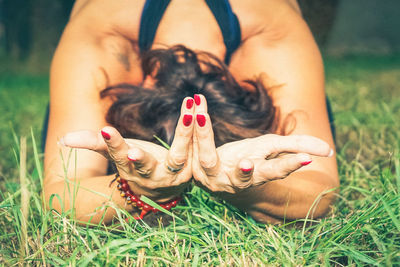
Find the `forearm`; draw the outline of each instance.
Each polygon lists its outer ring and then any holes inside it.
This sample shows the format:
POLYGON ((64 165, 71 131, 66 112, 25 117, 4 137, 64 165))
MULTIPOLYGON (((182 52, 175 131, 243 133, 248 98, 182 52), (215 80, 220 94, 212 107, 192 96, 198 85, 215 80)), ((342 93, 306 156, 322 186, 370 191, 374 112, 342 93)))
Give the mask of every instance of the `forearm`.
POLYGON ((74 216, 77 220, 85 222, 97 223, 101 222, 106 223, 110 223, 117 211, 112 207, 126 208, 128 212, 133 212, 133 207, 125 202, 124 198, 120 196, 120 193, 117 189, 117 182, 110 184, 114 177, 114 175, 110 175, 68 180, 69 179, 62 180, 45 185, 43 192, 46 202, 46 207, 54 209, 59 212, 74 212, 74 216))
MULTIPOLYGON (((140 211, 132 205, 128 203, 125 197, 121 196, 121 192, 117 187, 119 183, 115 179, 115 175, 97 176, 85 178, 69 179, 60 180, 44 186, 43 192, 46 202, 46 208, 55 210, 60 213, 63 212, 68 212, 79 221, 84 222, 88 222, 96 224, 102 222, 108 225, 116 215, 116 207, 126 209, 129 213, 136 212, 140 213, 140 211)), ((132 181, 128 181, 129 188, 138 197, 144 195, 158 202, 167 202, 179 195, 184 188, 184 186, 175 189, 173 193, 169 190, 162 189, 156 190, 149 190, 141 187, 132 181)))
POLYGON ((286 178, 281 180, 272 181, 260 186, 244 190, 233 195, 224 195, 223 198, 240 209, 248 213, 258 221, 263 222, 276 222, 284 220, 294 220, 309 217, 315 218, 324 216, 328 211, 335 198, 331 189, 339 187, 334 176, 330 177, 325 173, 314 171, 303 171, 293 173, 286 178))

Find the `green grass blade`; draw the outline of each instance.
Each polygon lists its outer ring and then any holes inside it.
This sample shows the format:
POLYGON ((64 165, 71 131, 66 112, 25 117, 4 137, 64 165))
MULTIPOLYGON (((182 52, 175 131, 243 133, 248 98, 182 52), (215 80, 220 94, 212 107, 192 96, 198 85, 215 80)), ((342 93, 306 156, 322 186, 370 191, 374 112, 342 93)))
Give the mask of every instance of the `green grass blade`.
POLYGON ((155 135, 153 135, 154 138, 160 142, 163 146, 169 150, 170 148, 170 146, 165 142, 157 136, 155 135))

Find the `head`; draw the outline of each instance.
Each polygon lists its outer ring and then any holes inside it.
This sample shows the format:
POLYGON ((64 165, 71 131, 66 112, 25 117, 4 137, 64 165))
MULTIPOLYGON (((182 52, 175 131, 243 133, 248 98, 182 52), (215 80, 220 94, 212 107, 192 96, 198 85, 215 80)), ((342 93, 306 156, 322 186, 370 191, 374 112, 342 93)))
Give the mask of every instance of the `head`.
POLYGON ((144 77, 150 77, 154 81, 151 88, 147 88, 142 84, 138 86, 127 84, 120 84, 106 88, 101 93, 101 98, 110 97, 114 100, 107 114, 106 120, 120 131, 125 138, 133 138, 156 142, 154 134, 171 145, 176 125, 180 115, 180 109, 183 99, 188 96, 193 97, 194 94, 202 94, 206 97, 208 105, 208 112, 212 120, 215 140, 217 146, 230 142, 246 138, 255 137, 270 132, 275 124, 275 109, 267 92, 260 81, 243 81, 247 86, 240 86, 230 73, 225 64, 211 54, 203 52, 197 54, 183 46, 175 46, 169 49, 163 49, 151 50, 142 55, 142 68, 144 77))

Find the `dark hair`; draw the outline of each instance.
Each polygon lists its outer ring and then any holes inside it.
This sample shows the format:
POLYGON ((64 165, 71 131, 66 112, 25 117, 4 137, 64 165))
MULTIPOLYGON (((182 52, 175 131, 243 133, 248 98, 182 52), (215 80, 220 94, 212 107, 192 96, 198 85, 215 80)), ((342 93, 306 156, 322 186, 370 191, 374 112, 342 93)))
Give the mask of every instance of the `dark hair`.
POLYGON ((196 53, 186 47, 180 45, 165 49, 150 50, 142 55, 142 68, 144 77, 151 75, 155 81, 154 87, 150 89, 129 84, 120 84, 106 88, 101 93, 101 97, 111 97, 113 102, 106 116, 106 120, 120 131, 125 138, 133 138, 155 142, 154 134, 171 145, 175 129, 180 113, 181 104, 184 98, 196 94, 202 94, 206 97, 208 105, 208 112, 212 120, 216 146, 229 142, 251 137, 255 137, 270 132, 275 124, 275 109, 265 88, 259 80, 246 80, 246 89, 238 84, 229 71, 226 65, 213 55, 205 52, 196 53))

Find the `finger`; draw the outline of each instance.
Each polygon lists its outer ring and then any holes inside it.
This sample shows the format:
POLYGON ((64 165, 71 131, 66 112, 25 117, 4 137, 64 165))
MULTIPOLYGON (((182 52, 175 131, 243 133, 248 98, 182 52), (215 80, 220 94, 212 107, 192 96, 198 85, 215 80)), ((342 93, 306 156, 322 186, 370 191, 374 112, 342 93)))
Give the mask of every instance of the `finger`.
POLYGON ((254 172, 253 179, 254 184, 257 185, 264 183, 271 180, 282 179, 286 177, 293 172, 304 166, 308 165, 313 162, 309 154, 302 153, 297 154, 287 155, 282 158, 278 158, 270 160, 265 160, 256 165, 254 172))
POLYGON ((286 152, 299 153, 306 153, 311 155, 328 157, 333 155, 333 149, 324 141, 318 138, 312 136, 304 135, 300 135, 282 136, 276 135, 271 141, 272 146, 267 153, 266 158, 272 158, 271 154, 276 155, 286 152))
POLYGON ((237 189, 244 189, 250 187, 252 184, 252 180, 254 168, 254 164, 251 160, 247 159, 243 159, 241 160, 240 160, 235 169, 234 175, 229 177, 233 186, 237 189))
POLYGON ((157 164, 157 160, 150 154, 146 152, 139 148, 135 147, 128 150, 128 157, 127 155, 128 160, 132 163, 135 170, 140 176, 146 178, 150 177, 155 168, 157 164))
POLYGON ((128 145, 120 134, 115 128, 109 126, 102 128, 101 133, 103 139, 107 146, 109 155, 110 157, 119 168, 126 168, 123 170, 128 171, 127 167, 129 166, 129 161, 127 157, 127 155, 129 147, 128 145))
MULTIPOLYGON (((214 136, 212 125, 210 118, 207 112, 207 103, 205 97, 202 95, 197 95, 198 96, 195 109, 195 118, 196 122, 194 128, 196 133, 195 135, 197 147, 198 159, 201 166, 208 174, 212 174, 218 170, 219 166, 219 161, 215 145, 214 136)), ((196 100, 196 94, 194 99, 196 100)))
POLYGON ((195 94, 193 98, 194 98, 195 106, 195 112, 198 113, 206 113, 208 112, 208 108, 207 104, 206 99, 202 94, 195 94))
POLYGON ((248 159, 243 159, 239 161, 239 164, 238 164, 236 169, 237 173, 237 177, 243 182, 244 182, 248 181, 251 177, 254 169, 254 165, 252 161, 248 159))
POLYGON ((188 153, 190 145, 192 141, 193 135, 193 130, 194 98, 188 97, 183 100, 181 108, 181 114, 175 131, 175 135, 171 146, 168 152, 168 155, 166 160, 167 168, 170 172, 175 173, 182 169, 184 164, 188 159, 188 153))
POLYGON ((59 140, 59 144, 65 146, 75 148, 86 149, 91 150, 97 152, 101 154, 107 158, 110 158, 108 154, 108 149, 106 144, 103 138, 100 133, 96 133, 93 131, 78 131, 76 132, 68 133, 63 137, 59 140))

